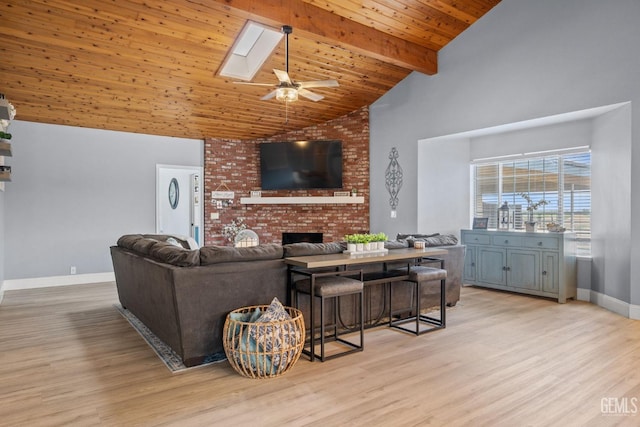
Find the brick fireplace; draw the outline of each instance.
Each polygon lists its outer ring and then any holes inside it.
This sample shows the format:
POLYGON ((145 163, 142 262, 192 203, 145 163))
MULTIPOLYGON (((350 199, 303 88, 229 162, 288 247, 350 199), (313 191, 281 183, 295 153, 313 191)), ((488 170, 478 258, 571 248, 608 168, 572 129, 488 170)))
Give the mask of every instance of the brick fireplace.
MULTIPOLYGON (((311 127, 259 140, 206 139, 204 144, 205 236, 205 244, 228 244, 220 233, 223 225, 242 218, 248 227, 257 233, 261 243, 281 243, 282 232, 321 232, 325 242, 342 240, 345 234, 369 231, 369 116, 368 107, 364 107, 343 117, 311 127), (302 204, 262 205, 240 204, 240 197, 249 197, 252 190, 261 190, 259 168, 259 143, 264 142, 304 140, 338 139, 343 141, 343 192, 356 188, 359 196, 364 196, 364 204, 326 204, 320 205, 302 204), (230 205, 218 209, 211 199, 211 192, 222 185, 235 192, 235 197, 230 205), (218 215, 218 219, 211 219, 211 213, 218 215)), ((334 190, 279 190, 275 191, 262 191, 262 197, 333 196, 334 190)))

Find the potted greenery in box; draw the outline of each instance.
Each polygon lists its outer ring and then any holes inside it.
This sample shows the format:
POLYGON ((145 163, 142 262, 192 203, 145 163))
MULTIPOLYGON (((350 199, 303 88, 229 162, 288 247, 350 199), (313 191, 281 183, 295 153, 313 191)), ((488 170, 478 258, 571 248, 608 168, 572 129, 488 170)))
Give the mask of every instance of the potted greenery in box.
POLYGON ((383 233, 377 233, 375 234, 355 234, 345 235, 344 239, 347 244, 347 250, 350 252, 367 252, 384 249, 384 243, 387 239, 387 236, 383 233))
POLYGON ((345 234, 344 239, 347 244, 347 248, 348 252, 356 252, 357 248, 357 239, 355 234, 350 234, 352 235, 346 235, 345 234))
POLYGON ((363 247, 364 251, 368 252, 372 250, 372 235, 370 234, 363 234, 362 237, 363 247))
POLYGON ((374 249, 380 250, 384 250, 384 244, 387 240, 387 237, 385 233, 381 232, 382 233, 377 233, 372 235, 372 242, 376 244, 376 248, 374 249))
POLYGON ((525 228, 527 232, 536 232, 536 222, 534 219, 534 211, 538 209, 541 206, 549 204, 546 200, 542 199, 534 203, 528 193, 520 193, 521 197, 526 201, 528 205, 526 209, 528 213, 528 219, 525 223, 525 228))
POLYGON ((349 253, 350 252, 362 252, 365 250, 364 245, 369 242, 369 240, 366 234, 353 234, 344 236, 347 243, 349 253))

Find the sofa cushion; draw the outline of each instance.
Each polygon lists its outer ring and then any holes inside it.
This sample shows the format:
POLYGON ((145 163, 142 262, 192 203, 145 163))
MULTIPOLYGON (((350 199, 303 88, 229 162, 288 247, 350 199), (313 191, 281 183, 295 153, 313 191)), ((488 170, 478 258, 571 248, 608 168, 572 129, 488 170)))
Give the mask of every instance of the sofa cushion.
POLYGON ((157 261, 181 267, 188 267, 200 265, 200 256, 198 250, 189 250, 168 242, 157 242, 150 250, 149 256, 157 261))
POLYGON ((344 248, 339 242, 327 243, 312 243, 302 242, 298 243, 287 244, 283 246, 284 250, 284 257, 293 257, 304 256, 339 253, 343 252, 344 248))
POLYGON ((200 249, 200 265, 208 265, 220 263, 247 261, 280 259, 283 255, 283 251, 282 246, 275 244, 262 244, 254 247, 236 247, 218 246, 214 245, 210 246, 205 246, 200 249))
POLYGON ((425 243, 425 247, 445 246, 456 245, 458 242, 457 236, 450 234, 447 235, 439 235, 430 237, 422 238, 407 239, 409 247, 413 247, 415 241, 421 241, 425 243))
POLYGON ((396 237, 396 240, 405 240, 423 238, 427 238, 437 236, 441 235, 439 233, 425 234, 420 234, 416 233, 410 234, 404 234, 398 233, 396 237))
POLYGON ((391 249, 389 250, 396 249, 400 249, 407 248, 409 245, 407 241, 405 240, 398 240, 394 241, 386 241, 385 244, 385 249, 391 249))
POLYGON ((117 242, 117 246, 122 247, 128 249, 133 249, 133 244, 144 237, 140 234, 127 234, 129 235, 124 235, 119 238, 117 242))
POLYGON ((155 239, 142 237, 133 242, 131 249, 136 252, 142 255, 150 255, 151 251, 155 245, 162 242, 155 239))

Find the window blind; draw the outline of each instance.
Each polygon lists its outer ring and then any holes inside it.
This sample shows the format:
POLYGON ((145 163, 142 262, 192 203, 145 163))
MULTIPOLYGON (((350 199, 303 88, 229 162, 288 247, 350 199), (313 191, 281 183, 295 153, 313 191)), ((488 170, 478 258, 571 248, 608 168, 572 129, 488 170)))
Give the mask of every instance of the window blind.
POLYGON ((514 229, 523 229, 526 221, 536 221, 544 230, 547 223, 558 223, 568 230, 576 233, 578 241, 578 253, 582 255, 590 255, 591 177, 591 153, 587 152, 481 163, 472 163, 473 215, 477 217, 489 217, 488 228, 497 228, 499 206, 506 201, 512 209, 513 213, 510 226, 514 229), (534 204, 544 200, 545 204, 532 211, 527 211, 528 204, 523 195, 527 195, 534 204))

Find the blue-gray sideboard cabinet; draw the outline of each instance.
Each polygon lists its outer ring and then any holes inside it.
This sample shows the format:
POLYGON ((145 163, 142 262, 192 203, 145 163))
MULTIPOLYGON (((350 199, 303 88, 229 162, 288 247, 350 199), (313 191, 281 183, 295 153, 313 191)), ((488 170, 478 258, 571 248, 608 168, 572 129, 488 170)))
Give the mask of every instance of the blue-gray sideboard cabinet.
POLYGON ((576 298, 577 287, 576 270, 576 237, 574 233, 534 232, 483 230, 461 230, 461 244, 466 245, 466 251, 463 275, 463 283, 467 284, 553 298, 564 304, 568 298, 576 298))

